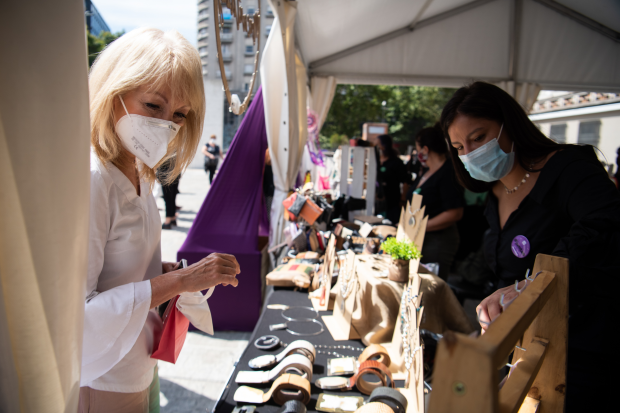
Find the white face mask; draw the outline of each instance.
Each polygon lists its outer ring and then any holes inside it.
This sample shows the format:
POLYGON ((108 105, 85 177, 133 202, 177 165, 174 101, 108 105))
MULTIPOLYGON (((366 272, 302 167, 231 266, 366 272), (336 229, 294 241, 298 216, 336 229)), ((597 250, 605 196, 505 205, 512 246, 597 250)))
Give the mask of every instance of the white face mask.
POLYGON ((181 127, 174 122, 133 114, 129 114, 124 103, 123 99, 119 96, 121 102, 127 114, 120 119, 115 125, 115 129, 124 147, 150 168, 154 168, 161 159, 166 155, 169 142, 175 137, 181 127))

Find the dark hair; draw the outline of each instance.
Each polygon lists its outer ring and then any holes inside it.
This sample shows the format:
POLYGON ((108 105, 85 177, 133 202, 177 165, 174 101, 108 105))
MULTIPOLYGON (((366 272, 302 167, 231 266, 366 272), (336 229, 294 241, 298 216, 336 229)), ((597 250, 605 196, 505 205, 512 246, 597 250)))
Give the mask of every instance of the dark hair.
POLYGON ((544 135, 528 117, 521 105, 502 89, 494 85, 483 82, 475 82, 467 86, 458 89, 442 111, 440 123, 450 148, 450 152, 457 177, 462 186, 474 192, 482 192, 490 190, 493 184, 473 179, 465 169, 456 149, 452 146, 448 130, 455 117, 460 114, 470 117, 495 121, 503 125, 503 129, 514 143, 514 148, 517 160, 526 170, 530 170, 530 165, 546 158, 550 153, 571 145, 559 144, 544 135))
POLYGON ((442 130, 438 122, 434 126, 425 128, 418 132, 415 139, 416 143, 422 148, 426 146, 431 151, 440 154, 447 154, 449 149, 445 138, 442 130))
POLYGON ((385 155, 389 158, 398 157, 398 152, 394 149, 393 145, 393 141, 390 135, 384 134, 386 135, 381 135, 377 138, 380 142, 384 149, 385 153, 385 155))

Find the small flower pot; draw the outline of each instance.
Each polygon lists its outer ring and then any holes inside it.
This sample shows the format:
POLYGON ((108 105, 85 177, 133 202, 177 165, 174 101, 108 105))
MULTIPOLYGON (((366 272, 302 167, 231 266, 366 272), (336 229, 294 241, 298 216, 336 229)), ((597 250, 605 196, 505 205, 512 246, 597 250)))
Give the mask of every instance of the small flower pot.
POLYGON ((409 278, 410 261, 406 260, 396 259, 393 260, 388 269, 388 279, 392 281, 404 283, 408 282, 409 278))

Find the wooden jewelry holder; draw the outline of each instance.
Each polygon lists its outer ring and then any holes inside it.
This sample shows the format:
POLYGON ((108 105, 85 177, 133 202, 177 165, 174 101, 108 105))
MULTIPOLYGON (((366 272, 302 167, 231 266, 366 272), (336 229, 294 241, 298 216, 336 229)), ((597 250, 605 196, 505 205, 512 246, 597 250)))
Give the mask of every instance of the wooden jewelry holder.
POLYGON ((564 396, 566 384, 566 362, 568 331, 568 260, 538 253, 532 274, 539 274, 487 329, 485 334, 476 339, 462 334, 449 332, 439 342, 435 360, 433 384, 429 409, 431 413, 461 412, 468 413, 506 413, 510 412, 531 413, 539 410, 548 413, 560 413, 564 411, 564 396), (498 369, 504 366, 509 355, 514 349, 513 364, 509 375, 502 388, 498 389, 498 369))
POLYGON ((428 218, 428 216, 424 216, 425 208, 421 206, 423 197, 418 194, 414 194, 410 203, 408 200, 406 208, 401 209, 401 214, 396 237, 398 241, 409 240, 407 241, 413 242, 420 251, 422 250, 428 218))
POLYGON ((313 292, 310 298, 313 306, 318 311, 326 311, 331 310, 330 305, 331 284, 335 262, 336 256, 336 240, 335 235, 332 234, 328 242, 325 252, 322 277, 324 275, 323 282, 317 291, 320 296, 319 298, 315 298, 313 292))
POLYGON ((323 321, 335 341, 341 341, 353 339, 359 339, 360 337, 355 328, 351 325, 352 315, 355 308, 356 296, 359 285, 356 268, 356 257, 354 253, 349 250, 340 262, 347 262, 340 266, 340 272, 336 286, 336 297, 333 309, 333 315, 329 316, 322 316, 323 321), (347 293, 344 299, 340 291, 343 283, 345 282, 342 269, 346 269, 350 276, 347 282, 347 289, 351 289, 347 293))
MULTIPOLYGON (((428 220, 428 216, 424 216, 425 209, 422 205, 422 196, 418 194, 414 194, 410 203, 408 202, 406 208, 402 208, 396 238, 400 241, 406 241, 413 242, 420 251, 422 250, 426 228, 428 220)), ((401 320, 399 315, 396 321, 393 337, 391 343, 381 343, 387 349, 392 361, 390 368, 394 378, 397 380, 404 380, 408 373, 406 369, 401 344, 402 340, 401 333, 401 320)), ((412 294, 417 295, 418 307, 421 300, 420 288, 421 284, 421 279, 418 273, 419 259, 410 261, 409 274, 409 282, 404 288, 412 288, 412 294)))

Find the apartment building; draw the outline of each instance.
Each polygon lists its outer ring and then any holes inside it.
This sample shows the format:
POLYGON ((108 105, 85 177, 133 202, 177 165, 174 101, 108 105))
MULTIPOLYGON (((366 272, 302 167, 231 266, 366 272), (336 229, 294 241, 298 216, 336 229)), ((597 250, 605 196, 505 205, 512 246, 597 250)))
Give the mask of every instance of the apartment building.
MULTIPOLYGON (((198 0, 198 29, 197 45, 201 58, 207 105, 207 110, 203 135, 203 144, 213 134, 217 135, 218 143, 224 150, 228 148, 241 121, 242 116, 237 116, 228 111, 229 105, 223 92, 220 68, 217 56, 217 48, 215 34, 213 0, 198 0)), ((248 92, 254 70, 254 61, 256 49, 251 37, 247 37, 242 30, 237 30, 235 20, 228 10, 224 10, 223 26, 220 30, 220 35, 225 72, 231 93, 238 94, 242 101, 248 92)), ((257 10, 260 1, 261 19, 261 26, 260 47, 262 52, 271 28, 274 16, 267 0, 243 0, 244 14, 252 14, 257 10)), ((258 76, 253 90, 256 91, 260 80, 258 76)), ((193 163, 199 165, 198 159, 202 156, 197 156, 193 163)))
POLYGON ((547 136, 560 143, 588 144, 597 147, 599 158, 610 172, 615 172, 615 163, 618 149, 620 145, 620 93, 572 92, 548 92, 546 96, 539 96, 539 100, 535 102, 529 117, 541 130, 547 136))

